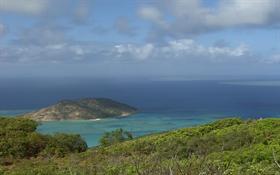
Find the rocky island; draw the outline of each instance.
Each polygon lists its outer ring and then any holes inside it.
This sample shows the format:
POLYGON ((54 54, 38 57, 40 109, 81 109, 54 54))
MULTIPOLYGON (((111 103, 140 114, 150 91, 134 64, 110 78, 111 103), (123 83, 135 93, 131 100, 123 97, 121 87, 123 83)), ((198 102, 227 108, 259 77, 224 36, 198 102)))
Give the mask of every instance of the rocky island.
POLYGON ((57 103, 51 106, 32 112, 25 114, 23 117, 35 120, 36 121, 48 121, 69 120, 86 120, 106 118, 117 117, 124 117, 136 113, 137 109, 128 105, 110 99, 104 98, 85 98, 87 99, 73 100, 64 100, 57 103))

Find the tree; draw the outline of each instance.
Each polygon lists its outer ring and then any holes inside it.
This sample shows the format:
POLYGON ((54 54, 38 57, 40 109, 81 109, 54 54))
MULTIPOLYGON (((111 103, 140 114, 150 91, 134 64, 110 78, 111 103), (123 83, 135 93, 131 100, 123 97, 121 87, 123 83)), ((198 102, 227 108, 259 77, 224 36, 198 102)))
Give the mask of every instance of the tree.
POLYGON ((122 141, 132 140, 133 138, 132 134, 130 132, 126 131, 125 131, 121 128, 110 132, 106 132, 101 138, 100 140, 100 144, 103 146, 107 146, 117 143, 124 142, 122 141))
MULTIPOLYGON (((36 128, 38 123, 32 120, 23 118, 6 118, 0 117, 0 158, 10 158, 8 157, 17 158, 26 158, 35 157, 46 154, 53 156, 64 156, 69 153, 83 152, 87 150, 87 145, 80 135, 58 133, 53 135, 44 135, 36 132, 36 128)), ((1 159, 0 162, 1 165, 1 159)))

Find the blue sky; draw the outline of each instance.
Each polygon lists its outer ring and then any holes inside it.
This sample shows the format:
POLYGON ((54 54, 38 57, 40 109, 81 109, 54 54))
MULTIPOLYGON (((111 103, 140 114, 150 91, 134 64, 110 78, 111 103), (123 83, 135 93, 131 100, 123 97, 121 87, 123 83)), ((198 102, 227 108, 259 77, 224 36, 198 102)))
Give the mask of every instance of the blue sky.
POLYGON ((133 78, 148 77, 158 79, 164 77, 185 77, 201 79, 205 78, 214 79, 218 77, 234 77, 268 75, 279 75, 280 52, 279 35, 280 13, 280 0, 172 0, 83 0, 0 0, 0 77, 57 77, 70 76, 133 78))

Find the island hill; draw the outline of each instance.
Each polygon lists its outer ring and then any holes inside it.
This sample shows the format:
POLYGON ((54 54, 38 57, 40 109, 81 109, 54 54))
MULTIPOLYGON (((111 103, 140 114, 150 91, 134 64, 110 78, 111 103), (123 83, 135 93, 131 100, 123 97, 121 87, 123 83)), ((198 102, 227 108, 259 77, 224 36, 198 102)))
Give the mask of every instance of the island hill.
POLYGON ((99 119, 104 118, 121 117, 125 117, 130 115, 136 113, 137 109, 128 105, 110 99, 104 98, 85 98, 87 99, 73 100, 65 100, 58 102, 58 103, 48 107, 40 109, 40 110, 25 114, 23 117, 35 120, 36 121, 48 121, 69 120, 82 120, 99 119))

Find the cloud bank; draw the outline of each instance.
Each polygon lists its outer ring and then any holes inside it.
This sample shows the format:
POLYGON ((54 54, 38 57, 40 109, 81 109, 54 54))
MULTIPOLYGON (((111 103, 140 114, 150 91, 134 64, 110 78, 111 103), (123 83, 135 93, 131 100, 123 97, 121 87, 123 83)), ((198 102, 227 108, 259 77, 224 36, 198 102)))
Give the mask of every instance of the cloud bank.
POLYGON ((230 66, 234 74, 241 66, 244 73, 253 65, 257 65, 254 72, 259 74, 259 69, 264 65, 268 67, 276 67, 280 62, 279 45, 264 42, 272 41, 263 37, 272 37, 269 33, 273 29, 278 29, 280 24, 280 0, 210 0, 206 1, 200 0, 157 0, 136 2, 129 0, 124 0, 120 3, 114 0, 77 0, 73 1, 65 0, 0 0, 0 12, 1 16, 0 27, 0 65, 4 70, 6 65, 14 65, 21 66, 41 64, 50 66, 81 65, 76 72, 84 71, 84 66, 90 67, 88 72, 92 71, 90 65, 105 72, 109 69, 122 70, 126 64, 128 74, 138 71, 140 75, 150 73, 145 71, 147 67, 152 71, 157 71, 168 74, 168 71, 176 75, 179 67, 184 74, 186 67, 194 74, 200 71, 212 71, 221 68, 217 73, 226 72, 230 66), (260 29, 262 36, 240 36, 238 32, 245 30, 250 33, 254 29, 260 29), (271 47, 276 48, 270 53, 271 47), (102 6, 96 8, 95 4, 102 6), (107 65, 102 67, 98 65, 107 65))
POLYGON ((175 58, 188 59, 194 58, 201 59, 208 59, 214 61, 225 59, 232 57, 241 57, 250 55, 249 49, 246 45, 241 45, 233 48, 224 46, 204 46, 195 42, 194 40, 190 39, 181 39, 179 40, 173 40, 162 46, 157 46, 154 44, 149 43, 141 46, 131 45, 133 44, 119 45, 115 45, 115 51, 118 57, 128 58, 132 58, 140 60, 153 59, 177 59, 175 58))
POLYGON ((146 6, 139 9, 139 16, 144 19, 152 23, 154 27, 153 30, 163 33, 167 36, 178 37, 194 35, 208 32, 221 30, 230 28, 251 27, 265 27, 269 26, 274 27, 278 27, 280 23, 280 11, 278 10, 280 7, 280 1, 278 0, 228 0, 222 0, 218 1, 218 5, 215 7, 204 6, 201 0, 171 0, 173 1, 165 0, 163 4, 146 6), (171 14, 168 17, 164 14, 171 14))
POLYGON ((163 45, 159 45, 155 43, 148 43, 140 45, 138 44, 128 44, 104 45, 89 43, 80 43, 63 41, 55 40, 58 42, 50 42, 38 43, 34 40, 30 43, 36 43, 38 44, 27 44, 10 47, 1 47, 0 57, 0 61, 5 62, 22 62, 26 63, 31 62, 48 62, 52 63, 69 62, 124 62, 155 61, 177 60, 192 61, 225 62, 231 60, 240 61, 244 61, 245 58, 251 56, 250 49, 245 45, 241 44, 235 47, 223 46, 205 46, 196 42, 191 39, 181 39, 179 40, 173 40, 163 45))
POLYGON ((48 0, 27 0, 29 1, 23 0, 0 0, 0 11, 13 12, 27 14, 34 15, 38 15, 42 13, 48 8, 50 1, 48 0))

